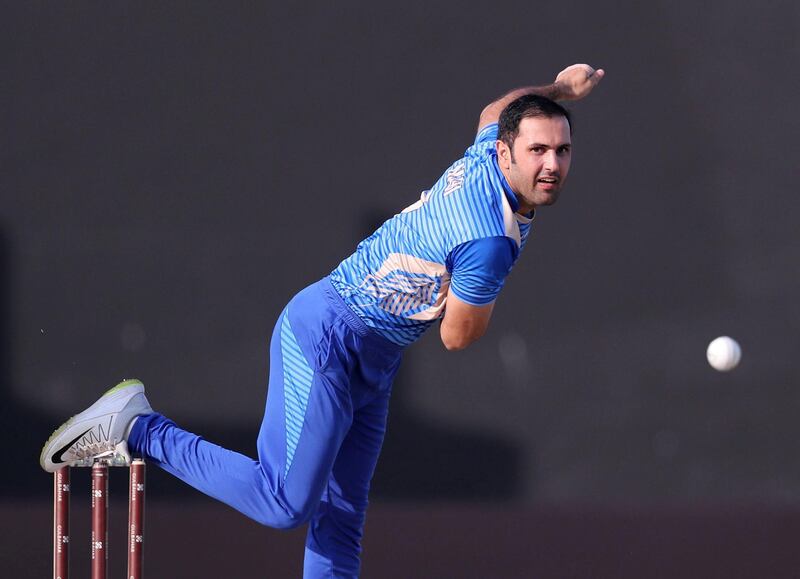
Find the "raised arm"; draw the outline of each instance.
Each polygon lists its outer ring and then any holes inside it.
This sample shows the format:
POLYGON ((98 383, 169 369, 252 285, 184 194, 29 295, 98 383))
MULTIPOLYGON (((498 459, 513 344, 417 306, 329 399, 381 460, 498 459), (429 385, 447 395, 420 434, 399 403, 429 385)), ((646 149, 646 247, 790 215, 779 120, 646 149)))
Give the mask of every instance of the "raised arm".
POLYGON ((605 73, 603 69, 595 69, 586 64, 574 64, 561 71, 552 84, 536 87, 525 87, 513 90, 486 106, 480 116, 478 131, 490 124, 498 122, 500 114, 507 105, 518 98, 527 94, 536 94, 554 100, 579 100, 587 96, 603 77, 605 73))

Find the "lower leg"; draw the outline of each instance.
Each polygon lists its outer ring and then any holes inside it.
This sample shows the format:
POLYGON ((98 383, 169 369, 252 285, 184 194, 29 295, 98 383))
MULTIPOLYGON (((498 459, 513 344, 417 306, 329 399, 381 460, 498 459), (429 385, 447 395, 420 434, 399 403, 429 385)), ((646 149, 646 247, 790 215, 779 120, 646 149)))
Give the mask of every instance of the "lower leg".
POLYGON ((317 512, 309 523, 304 559, 304 579, 356 579, 359 575, 360 565, 361 541, 365 519, 365 511, 354 512, 336 505, 337 500, 331 500, 330 493, 326 492, 319 504, 317 512))
POLYGON ((388 390, 371 403, 355 412, 352 425, 340 448, 324 493, 317 509, 309 524, 304 561, 304 579, 353 579, 359 576, 360 564, 361 542, 367 509, 369 488, 382 444, 388 410, 389 394, 388 390))
POLYGON ((151 414, 137 418, 127 441, 132 452, 141 454, 158 466, 200 491, 229 505, 262 524, 278 528, 290 528, 302 523, 297 514, 287 510, 278 478, 260 463, 241 454, 222 448, 178 427, 175 423, 159 414, 151 414))

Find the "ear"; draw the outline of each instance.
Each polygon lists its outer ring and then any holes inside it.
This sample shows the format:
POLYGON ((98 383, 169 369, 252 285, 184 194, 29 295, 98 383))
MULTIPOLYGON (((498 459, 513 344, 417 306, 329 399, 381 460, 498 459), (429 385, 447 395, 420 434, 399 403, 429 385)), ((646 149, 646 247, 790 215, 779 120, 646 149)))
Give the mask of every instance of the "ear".
POLYGON ((496 150, 498 158, 498 162, 501 167, 507 170, 510 168, 511 162, 511 152, 509 148, 505 142, 501 140, 496 140, 496 150))

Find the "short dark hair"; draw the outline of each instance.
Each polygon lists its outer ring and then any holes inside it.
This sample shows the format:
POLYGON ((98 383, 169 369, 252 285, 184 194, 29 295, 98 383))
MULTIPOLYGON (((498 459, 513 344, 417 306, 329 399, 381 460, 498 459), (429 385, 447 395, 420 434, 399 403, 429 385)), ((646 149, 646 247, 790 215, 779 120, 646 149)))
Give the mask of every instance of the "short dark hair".
POLYGON ((572 122, 570 113, 563 107, 551 99, 533 94, 527 94, 516 99, 507 105, 500 115, 499 120, 498 140, 501 140, 513 150, 513 143, 519 133, 519 126, 522 119, 532 117, 540 117, 551 118, 559 116, 566 118, 572 134, 572 122))

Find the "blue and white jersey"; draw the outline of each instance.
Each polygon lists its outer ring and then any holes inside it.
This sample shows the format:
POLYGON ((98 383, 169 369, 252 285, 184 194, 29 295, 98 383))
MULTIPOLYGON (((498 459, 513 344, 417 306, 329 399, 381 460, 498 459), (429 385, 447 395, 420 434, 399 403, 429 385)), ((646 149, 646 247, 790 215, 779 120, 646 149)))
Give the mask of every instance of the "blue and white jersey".
POLYGON ((405 346, 418 339, 432 323, 443 315, 449 291, 453 291, 461 300, 477 305, 492 302, 526 241, 532 220, 517 213, 518 203, 498 165, 495 146, 498 130, 496 123, 482 129, 463 158, 453 163, 431 189, 423 192, 419 200, 385 222, 330 274, 330 280, 347 305, 369 326, 394 343, 405 346))

